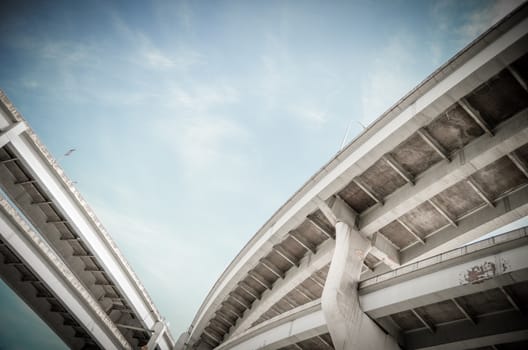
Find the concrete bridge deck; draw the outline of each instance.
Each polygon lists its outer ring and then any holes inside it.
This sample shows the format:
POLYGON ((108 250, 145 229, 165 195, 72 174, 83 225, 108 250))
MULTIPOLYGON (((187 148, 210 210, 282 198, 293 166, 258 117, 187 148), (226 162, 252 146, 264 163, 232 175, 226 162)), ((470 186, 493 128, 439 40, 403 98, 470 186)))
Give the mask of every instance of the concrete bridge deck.
POLYGON ((5 95, 0 93, 0 274, 6 282, 72 349, 135 349, 145 345, 149 348, 173 349, 174 341, 163 319, 142 285, 100 222, 48 151, 5 95))
POLYGON ((183 336, 189 348, 209 349, 218 348, 252 328, 320 298, 325 288, 330 263, 335 253, 336 224, 339 220, 333 210, 337 202, 355 221, 347 223, 370 241, 372 246, 363 262, 362 280, 465 244, 495 229, 528 215, 528 6, 524 4, 461 51, 392 107, 320 170, 272 216, 247 244, 215 284, 192 322, 190 333, 183 336))
MULTIPOLYGON (((437 255, 363 281, 359 287, 362 309, 385 330, 396 338, 404 349, 522 349, 528 341, 528 324, 526 314, 528 303, 528 231, 526 227, 437 255)), ((334 348, 321 307, 320 298, 312 301, 261 323, 222 344, 218 349, 235 349, 328 350, 334 348)))

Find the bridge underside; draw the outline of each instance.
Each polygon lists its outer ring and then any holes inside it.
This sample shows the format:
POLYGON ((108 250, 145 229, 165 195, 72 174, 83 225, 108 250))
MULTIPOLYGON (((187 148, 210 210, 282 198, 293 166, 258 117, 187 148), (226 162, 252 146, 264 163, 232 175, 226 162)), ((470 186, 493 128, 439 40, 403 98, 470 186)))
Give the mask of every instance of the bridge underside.
MULTIPOLYGON (((248 330, 320 298, 324 287, 335 243, 335 227, 327 208, 336 200, 343 201, 356 216, 360 232, 370 238, 374 247, 364 260, 362 280, 428 256, 460 246, 502 226, 528 215, 528 39, 526 19, 528 5, 509 19, 522 22, 514 39, 489 57, 471 57, 461 63, 452 62, 436 74, 440 77, 422 84, 413 93, 422 93, 421 97, 408 102, 404 99, 389 114, 393 119, 387 117, 359 138, 359 146, 344 150, 324 171, 315 175, 313 188, 306 189, 316 194, 302 205, 298 204, 289 221, 278 216, 265 234, 270 236, 238 269, 236 273, 215 296, 194 329, 189 343, 195 347, 229 349, 228 343, 248 330), (398 118, 405 118, 403 122, 382 136, 375 134, 398 118), (365 145, 378 139, 384 140, 369 149, 369 153, 354 156, 365 145)), ((499 37, 500 30, 489 32, 486 45, 495 40, 511 40, 499 37)), ((478 55, 485 55, 474 47, 463 52, 460 57, 474 49, 478 55)), ((410 333, 417 333, 402 323, 401 328, 410 333)), ((503 24, 505 33, 514 24, 503 24)))
MULTIPOLYGON (((78 277, 98 300, 102 308, 115 323, 131 326, 128 328, 120 328, 123 335, 128 338, 128 342, 137 346, 146 344, 151 334, 140 324, 118 289, 108 277, 93 253, 82 241, 72 224, 66 220, 58 207, 35 178, 14 149, 8 145, 0 149, 0 174, 2 191, 8 195, 12 202, 29 221, 27 223, 43 235, 50 244, 76 273, 78 277)), ((4 262, 1 267, 4 279, 34 310, 42 310, 40 315, 53 329, 60 330, 56 332, 71 348, 83 348, 79 338, 88 344, 95 345, 86 331, 67 310, 46 286, 45 281, 40 281, 31 270, 15 252, 5 245, 4 262), (62 314, 62 321, 54 314, 62 314), (67 336, 73 334, 73 339, 67 336)))
MULTIPOLYGON (((360 290, 363 309, 383 330, 397 339, 402 349, 525 349, 528 341, 528 258, 528 231, 523 228, 430 258, 362 282, 360 290)), ((253 348, 291 350, 335 349, 321 314, 320 302, 317 300, 289 311, 293 315, 286 315, 264 322, 231 341, 229 348, 234 349, 253 348)))
POLYGON ((0 258, 3 263, 0 266, 0 276, 19 297, 28 305, 47 323, 50 328, 54 330, 69 347, 73 349, 99 349, 100 347, 94 341, 86 330, 64 306, 60 300, 50 291, 45 282, 38 278, 24 262, 2 241, 0 241, 0 258))
POLYGON ((72 349, 134 349, 148 345, 149 350, 157 348, 172 349, 174 342, 164 321, 141 283, 93 212, 57 163, 6 96, 0 90, 0 276, 64 341, 72 349))

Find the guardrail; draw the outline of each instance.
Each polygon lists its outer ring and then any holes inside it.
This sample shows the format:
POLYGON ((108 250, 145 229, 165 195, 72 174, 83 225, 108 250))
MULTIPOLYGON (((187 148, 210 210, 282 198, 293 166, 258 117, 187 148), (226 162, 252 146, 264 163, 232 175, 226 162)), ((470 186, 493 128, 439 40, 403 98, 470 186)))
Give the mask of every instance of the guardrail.
POLYGON ((393 278, 402 276, 421 269, 447 261, 497 245, 516 240, 528 236, 528 227, 524 227, 519 229, 515 230, 483 240, 458 248, 439 254, 393 270, 370 278, 365 280, 360 283, 360 288, 365 288, 393 278))

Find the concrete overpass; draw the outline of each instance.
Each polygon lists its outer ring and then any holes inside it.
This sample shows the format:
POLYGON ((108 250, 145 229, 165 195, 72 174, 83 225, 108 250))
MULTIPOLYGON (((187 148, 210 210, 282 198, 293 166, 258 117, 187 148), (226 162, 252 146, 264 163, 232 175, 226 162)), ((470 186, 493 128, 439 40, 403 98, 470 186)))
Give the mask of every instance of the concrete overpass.
POLYGON ((19 113, 4 94, 0 92, 0 276, 62 339, 71 349, 172 349, 175 343, 163 319, 142 285, 98 219, 60 167, 19 113))
MULTIPOLYGON (((525 317, 516 310, 500 310, 485 322, 474 320, 488 313, 485 306, 479 309, 477 297, 465 297, 460 288, 447 299, 414 299, 392 306, 369 309, 368 294, 370 278, 405 269, 414 263, 460 246, 528 214, 528 7, 525 3, 491 28, 447 62, 387 111, 320 170, 271 217, 235 258, 215 284, 198 311, 188 331, 181 336, 178 347, 186 349, 252 349, 256 348, 321 349, 472 348, 525 340, 525 317), (479 330, 467 330, 467 338, 454 337, 460 332, 445 331, 444 322, 450 323, 452 314, 468 318, 463 327, 476 323, 479 330), (511 334, 503 338, 494 338, 492 325, 498 322, 511 334), (452 346, 443 343, 453 333, 452 346)), ((470 289, 475 293, 487 293, 491 304, 513 305, 508 296, 525 293, 525 284, 512 283, 495 291, 470 289)))
MULTIPOLYGON (((528 321, 525 310, 528 305, 528 232, 525 227, 505 234, 446 252, 362 281, 359 286, 362 309, 381 327, 396 338, 404 349, 492 349, 508 343, 509 347, 525 348, 528 343, 528 321)), ((319 298, 262 323, 220 345, 217 349, 319 349, 326 350, 334 348, 322 310, 319 298)))

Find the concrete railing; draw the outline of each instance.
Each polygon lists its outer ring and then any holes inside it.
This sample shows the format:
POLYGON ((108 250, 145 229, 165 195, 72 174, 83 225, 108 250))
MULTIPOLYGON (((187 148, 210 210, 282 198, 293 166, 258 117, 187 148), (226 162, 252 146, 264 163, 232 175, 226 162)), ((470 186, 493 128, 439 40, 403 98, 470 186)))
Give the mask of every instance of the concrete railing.
POLYGON ((483 250, 490 247, 519 239, 523 237, 528 237, 528 227, 525 227, 512 231, 486 239, 458 248, 430 257, 379 275, 373 277, 365 280, 360 283, 360 289, 372 286, 385 281, 411 273, 436 264, 443 263, 456 258, 483 250))

